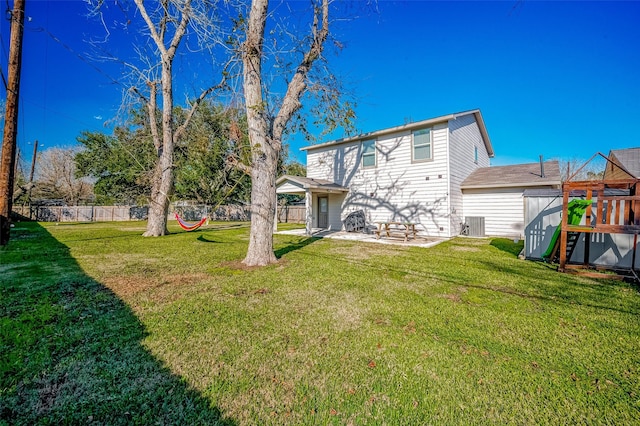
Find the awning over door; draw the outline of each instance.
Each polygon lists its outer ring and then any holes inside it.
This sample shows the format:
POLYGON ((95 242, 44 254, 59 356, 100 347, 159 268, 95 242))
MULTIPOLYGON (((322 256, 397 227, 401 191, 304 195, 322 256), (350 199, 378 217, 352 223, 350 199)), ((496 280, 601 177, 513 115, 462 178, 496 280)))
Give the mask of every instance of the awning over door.
POLYGON ((313 198, 313 194, 319 194, 344 193, 349 192, 349 189, 327 180, 288 175, 284 175, 276 181, 276 192, 279 194, 292 194, 305 196, 305 214, 306 234, 311 236, 312 230, 313 206, 312 207, 313 198))
POLYGON ((276 192, 279 194, 292 194, 303 195, 308 191, 315 193, 341 193, 348 192, 349 189, 327 180, 296 176, 286 175, 282 175, 276 182, 276 192))

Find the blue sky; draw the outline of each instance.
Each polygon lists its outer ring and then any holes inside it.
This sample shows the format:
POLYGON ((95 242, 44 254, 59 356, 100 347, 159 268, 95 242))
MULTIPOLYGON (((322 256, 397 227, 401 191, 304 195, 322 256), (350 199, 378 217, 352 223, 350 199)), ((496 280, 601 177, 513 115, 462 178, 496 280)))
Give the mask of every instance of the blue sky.
MULTIPOLYGON (((599 151, 640 146, 640 138, 635 131, 640 118, 640 24, 640 2, 560 2, 514 1, 475 2, 387 1, 378 1, 378 12, 360 10, 359 18, 335 23, 336 37, 346 45, 340 55, 330 57, 331 64, 357 98, 357 129, 370 131, 475 108, 481 108, 496 154, 493 165, 537 161, 540 154, 547 158, 587 158, 599 151)), ((86 60, 87 39, 102 34, 100 24, 86 19, 86 7, 82 1, 59 1, 27 0, 19 136, 19 146, 25 158, 29 158, 35 138, 46 147, 73 145, 81 130, 112 131, 103 124, 115 116, 120 105, 123 87, 112 82, 119 79, 123 70, 115 64, 86 60)), ((175 93, 177 102, 200 91, 205 73, 196 73, 183 62, 179 67, 190 82, 175 93)), ((2 39, 0 65, 6 74, 9 33, 8 20, 0 21, 2 39)), ((110 49, 125 51, 131 46, 131 39, 113 36, 110 49)), ((304 155, 297 149, 307 144, 299 139, 291 139, 291 154, 304 163, 304 155)))

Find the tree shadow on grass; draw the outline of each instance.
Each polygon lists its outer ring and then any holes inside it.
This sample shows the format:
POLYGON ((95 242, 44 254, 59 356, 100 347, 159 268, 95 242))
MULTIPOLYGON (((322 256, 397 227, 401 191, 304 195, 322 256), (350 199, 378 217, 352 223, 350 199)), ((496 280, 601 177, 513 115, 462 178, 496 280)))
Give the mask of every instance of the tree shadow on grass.
POLYGON ((197 238, 198 241, 208 243, 220 243, 220 241, 217 241, 213 239, 209 239, 207 236, 203 235, 199 235, 197 238))
POLYGON ((308 237, 296 243, 290 244, 281 248, 275 250, 275 256, 279 259, 288 253, 305 247, 317 241, 323 239, 318 237, 308 237))
POLYGON ((224 418, 218 409, 153 356, 142 344, 147 332, 129 307, 108 289, 85 274, 66 248, 37 223, 30 223, 13 232, 9 246, 0 250, 0 400, 0 423, 17 424, 180 424, 233 425, 234 421, 224 418))
POLYGON ((504 238, 495 238, 491 240, 490 245, 500 250, 513 255, 514 256, 518 256, 524 247, 524 243, 521 241, 514 243, 513 240, 508 239, 504 238))

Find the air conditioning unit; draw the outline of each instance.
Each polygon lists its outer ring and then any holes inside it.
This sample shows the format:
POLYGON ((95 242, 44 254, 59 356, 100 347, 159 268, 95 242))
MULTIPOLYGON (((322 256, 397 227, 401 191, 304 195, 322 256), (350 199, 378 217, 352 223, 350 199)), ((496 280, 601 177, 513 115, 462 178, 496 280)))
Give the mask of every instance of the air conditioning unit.
POLYGON ((470 236, 481 237, 485 237, 485 217, 466 217, 465 222, 468 227, 468 234, 466 234, 470 236))

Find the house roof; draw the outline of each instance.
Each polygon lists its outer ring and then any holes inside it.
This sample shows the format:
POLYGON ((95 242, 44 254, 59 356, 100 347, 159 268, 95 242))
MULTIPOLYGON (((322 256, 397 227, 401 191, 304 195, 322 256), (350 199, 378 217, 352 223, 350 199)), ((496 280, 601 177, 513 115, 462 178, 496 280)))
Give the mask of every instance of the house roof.
POLYGON ((561 183, 559 164, 556 160, 544 162, 544 178, 541 174, 541 163, 532 163, 515 165, 480 168, 471 173, 461 184, 462 189, 513 187, 554 186, 559 186, 561 183))
POLYGON ((623 167, 636 178, 640 178, 640 147, 636 148, 632 148, 616 150, 610 150, 610 157, 614 156, 623 167))
POLYGON ((410 131, 431 126, 440 123, 447 122, 456 118, 472 114, 474 115, 484 142, 487 151, 490 158, 495 156, 482 115, 478 108, 473 110, 465 111, 441 116, 417 122, 410 123, 403 125, 361 134, 356 136, 339 139, 321 144, 313 145, 301 148, 301 150, 312 150, 335 145, 362 140, 374 138, 385 135, 406 131, 410 131))
POLYGON ((349 189, 327 180, 288 175, 284 175, 276 180, 276 187, 288 182, 296 186, 300 187, 300 192, 304 192, 307 188, 312 191, 331 192, 348 192, 349 189))

